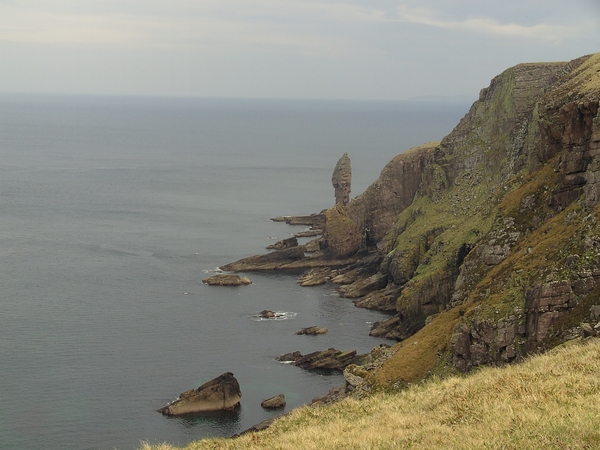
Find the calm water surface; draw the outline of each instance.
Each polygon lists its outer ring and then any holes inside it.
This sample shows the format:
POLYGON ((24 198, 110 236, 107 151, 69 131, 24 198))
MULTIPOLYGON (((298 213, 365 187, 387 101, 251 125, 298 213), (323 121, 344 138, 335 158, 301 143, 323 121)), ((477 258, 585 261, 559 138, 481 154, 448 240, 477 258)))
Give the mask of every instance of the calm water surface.
POLYGON ((353 164, 353 196, 362 193, 392 157, 412 146, 444 137, 467 111, 467 104, 442 107, 401 103, 202 100, 0 95, 0 449, 135 449, 142 440, 182 445, 205 436, 231 435, 274 415, 260 407, 261 400, 284 392, 288 411, 342 383, 342 375, 313 373, 274 361, 277 355, 296 350, 307 352, 333 347, 367 352, 383 340, 368 337, 369 325, 386 315, 355 308, 350 300, 338 298, 332 286, 301 288, 296 284, 297 274, 247 274, 254 284, 234 289, 203 286, 200 280, 218 266, 263 251, 265 246, 303 229, 272 222, 268 218, 286 214, 309 214, 333 205, 332 170, 342 153, 348 152, 353 164), (185 391, 227 371, 235 373, 243 393, 240 413, 167 419, 155 411, 185 391), (294 336, 295 330, 312 325, 327 326, 330 332, 321 336, 294 336), (287 312, 287 320, 259 321, 255 315, 262 309, 287 312))

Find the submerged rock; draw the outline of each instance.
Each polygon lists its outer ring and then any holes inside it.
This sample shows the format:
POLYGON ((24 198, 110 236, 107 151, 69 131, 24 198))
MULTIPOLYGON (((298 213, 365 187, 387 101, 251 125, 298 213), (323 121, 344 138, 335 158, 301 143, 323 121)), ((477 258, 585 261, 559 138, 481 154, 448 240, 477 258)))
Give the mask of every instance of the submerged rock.
POLYGON ((210 285, 227 286, 234 286, 247 285, 252 284, 251 280, 245 276, 241 276, 233 274, 219 274, 203 279, 202 283, 210 285))
POLYGON ((231 372, 227 372, 195 389, 189 390, 181 394, 178 399, 166 406, 158 410, 161 414, 172 416, 198 412, 217 411, 228 411, 233 410, 239 406, 242 395, 238 381, 231 372))

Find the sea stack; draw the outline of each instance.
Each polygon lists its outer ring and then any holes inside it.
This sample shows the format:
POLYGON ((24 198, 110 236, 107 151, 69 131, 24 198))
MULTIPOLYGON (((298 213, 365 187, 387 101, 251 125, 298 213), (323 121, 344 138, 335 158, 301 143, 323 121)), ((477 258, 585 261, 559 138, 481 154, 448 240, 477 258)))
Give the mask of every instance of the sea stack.
POLYGON ((344 207, 349 203, 351 188, 351 161, 346 152, 341 158, 340 158, 335 167, 332 177, 332 182, 335 192, 335 197, 336 205, 341 203, 344 207))

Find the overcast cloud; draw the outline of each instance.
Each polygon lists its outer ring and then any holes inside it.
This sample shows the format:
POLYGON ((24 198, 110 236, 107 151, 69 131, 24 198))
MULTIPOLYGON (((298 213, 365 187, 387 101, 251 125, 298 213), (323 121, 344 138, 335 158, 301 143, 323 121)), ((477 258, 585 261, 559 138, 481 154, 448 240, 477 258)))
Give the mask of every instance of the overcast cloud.
POLYGON ((474 97, 497 73, 520 62, 568 60, 600 50, 600 3, 596 0, 320 0, 0 0, 0 92, 49 92, 103 94, 291 98, 403 99, 417 96, 466 95, 474 97))

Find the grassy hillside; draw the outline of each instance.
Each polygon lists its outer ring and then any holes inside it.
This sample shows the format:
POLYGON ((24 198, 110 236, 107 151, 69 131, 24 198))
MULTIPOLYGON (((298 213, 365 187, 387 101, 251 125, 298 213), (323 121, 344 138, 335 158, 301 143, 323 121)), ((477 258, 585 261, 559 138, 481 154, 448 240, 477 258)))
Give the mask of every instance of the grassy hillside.
MULTIPOLYGON (((543 355, 531 357, 522 363, 501 368, 484 368, 470 375, 442 380, 432 379, 397 393, 380 393, 363 400, 348 399, 330 406, 304 407, 279 420, 270 429, 233 439, 211 439, 192 443, 184 450, 209 449, 325 449, 383 449, 400 448, 423 449, 591 449, 600 446, 600 339, 584 341, 571 341, 543 355)), ((141 450, 175 450, 173 446, 143 444, 141 450)))

